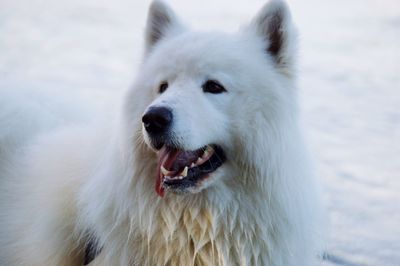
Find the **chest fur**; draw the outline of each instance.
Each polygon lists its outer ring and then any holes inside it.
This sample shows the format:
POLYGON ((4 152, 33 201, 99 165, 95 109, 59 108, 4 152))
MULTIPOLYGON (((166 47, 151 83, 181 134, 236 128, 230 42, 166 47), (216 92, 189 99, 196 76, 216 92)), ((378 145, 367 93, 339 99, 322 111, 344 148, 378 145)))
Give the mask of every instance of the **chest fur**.
POLYGON ((262 244, 258 244, 256 236, 257 234, 257 229, 249 224, 247 227, 238 220, 237 217, 230 217, 216 214, 207 209, 190 209, 180 210, 176 208, 168 210, 160 211, 152 224, 148 226, 147 230, 140 234, 139 240, 136 244, 136 248, 140 247, 138 251, 136 261, 140 261, 140 265, 262 265, 261 256, 262 244))

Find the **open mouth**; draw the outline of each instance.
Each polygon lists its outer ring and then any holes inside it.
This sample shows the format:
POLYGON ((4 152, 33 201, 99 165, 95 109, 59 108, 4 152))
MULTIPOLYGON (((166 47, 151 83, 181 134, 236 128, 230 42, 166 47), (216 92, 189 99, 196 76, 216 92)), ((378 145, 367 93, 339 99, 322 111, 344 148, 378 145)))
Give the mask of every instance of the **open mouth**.
POLYGON ((160 196, 164 195, 166 189, 170 189, 177 192, 181 191, 182 192, 186 189, 197 185, 210 176, 210 174, 220 167, 225 162, 226 157, 221 147, 214 145, 207 145, 199 149, 192 151, 187 151, 169 147, 167 146, 163 146, 159 153, 159 159, 157 173, 156 191, 160 196))

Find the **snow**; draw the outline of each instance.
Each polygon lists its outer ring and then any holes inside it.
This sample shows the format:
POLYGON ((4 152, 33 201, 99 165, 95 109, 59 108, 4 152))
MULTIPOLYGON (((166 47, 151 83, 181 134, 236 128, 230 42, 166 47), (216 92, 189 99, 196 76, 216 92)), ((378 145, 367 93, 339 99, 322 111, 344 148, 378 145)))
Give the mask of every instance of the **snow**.
MULTIPOLYGON (((400 59, 400 2, 396 0, 306 0, 300 1, 288 0, 301 35, 300 40, 299 80, 303 119, 321 180, 324 184, 327 206, 330 218, 330 236, 327 242, 327 253, 324 265, 400 265, 400 59)), ((0 90, 43 90, 62 98, 65 94, 69 101, 95 99, 100 105, 112 98, 116 98, 131 84, 141 58, 142 33, 149 1, 107 0, 1 0, 0 5, 0 90)), ((197 1, 170 0, 171 5, 188 22, 197 28, 235 30, 240 24, 249 20, 264 2, 260 0, 217 1, 205 0, 197 1)))

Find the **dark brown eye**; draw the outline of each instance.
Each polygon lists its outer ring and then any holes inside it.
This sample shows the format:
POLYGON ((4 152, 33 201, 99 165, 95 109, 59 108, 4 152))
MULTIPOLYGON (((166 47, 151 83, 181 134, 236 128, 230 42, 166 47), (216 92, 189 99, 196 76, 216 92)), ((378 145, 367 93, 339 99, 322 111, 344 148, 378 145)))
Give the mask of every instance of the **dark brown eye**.
POLYGON ((218 81, 214 80, 207 80, 202 86, 203 91, 208 93, 217 94, 225 92, 227 92, 226 90, 218 81))
POLYGON ((160 94, 164 92, 168 87, 168 82, 162 82, 159 86, 159 92, 160 94))

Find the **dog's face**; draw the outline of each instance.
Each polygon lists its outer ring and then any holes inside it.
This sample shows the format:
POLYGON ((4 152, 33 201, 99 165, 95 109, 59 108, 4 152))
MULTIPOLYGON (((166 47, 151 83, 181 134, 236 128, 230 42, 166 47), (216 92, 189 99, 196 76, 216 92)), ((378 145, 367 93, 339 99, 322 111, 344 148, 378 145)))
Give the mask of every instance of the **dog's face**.
POLYGON ((162 196, 166 189, 179 193, 185 192, 196 193, 228 177, 234 170, 233 164, 235 159, 240 158, 240 152, 246 152, 239 145, 248 135, 246 131, 255 130, 251 123, 257 123, 254 119, 258 110, 272 108, 281 93, 277 91, 275 81, 277 76, 288 76, 290 59, 287 55, 289 48, 289 16, 286 6, 280 2, 272 2, 266 5, 247 29, 236 34, 208 33, 199 33, 187 31, 179 22, 170 9, 160 2, 154 2, 150 9, 146 33, 146 54, 139 78, 143 93, 147 93, 150 102, 143 112, 142 121, 142 134, 147 145, 158 154, 156 190, 162 196))

